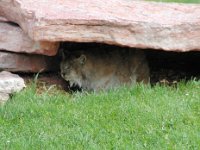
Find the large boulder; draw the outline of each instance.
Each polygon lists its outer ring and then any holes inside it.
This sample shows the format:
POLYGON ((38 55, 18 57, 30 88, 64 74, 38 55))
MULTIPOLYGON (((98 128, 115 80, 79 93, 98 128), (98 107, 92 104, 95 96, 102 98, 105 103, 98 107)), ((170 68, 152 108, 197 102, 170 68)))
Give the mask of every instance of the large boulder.
POLYGON ((48 71, 58 71, 59 67, 59 60, 57 56, 53 57, 40 55, 35 55, 31 54, 31 55, 17 53, 13 53, 2 51, 0 51, 0 70, 10 71, 15 72, 30 72, 34 73, 48 71))
MULTIPOLYGON (((41 54, 51 56, 56 55, 59 45, 59 43, 57 42, 33 41, 30 37, 29 39, 28 35, 24 33, 22 29, 14 24, 4 22, 0 22, 0 50, 4 50, 14 52, 26 53, 30 53, 41 54)), ((5 19, 4 21, 6 21, 5 19)))
POLYGON ((47 2, 47 0, 0 0, 0 16, 4 16, 9 20, 18 23, 31 38, 37 41, 64 41, 87 42, 99 42, 117 45, 141 48, 147 48, 160 49, 168 51, 179 51, 183 52, 188 51, 200 51, 200 5, 196 4, 180 4, 170 3, 145 2, 121 0, 74 0, 52 0, 47 2))
POLYGON ((5 103, 9 98, 9 95, 13 93, 21 91, 25 86, 24 80, 20 77, 18 75, 14 74, 11 73, 6 71, 2 71, 1 73, 0 71, 0 105, 5 103))

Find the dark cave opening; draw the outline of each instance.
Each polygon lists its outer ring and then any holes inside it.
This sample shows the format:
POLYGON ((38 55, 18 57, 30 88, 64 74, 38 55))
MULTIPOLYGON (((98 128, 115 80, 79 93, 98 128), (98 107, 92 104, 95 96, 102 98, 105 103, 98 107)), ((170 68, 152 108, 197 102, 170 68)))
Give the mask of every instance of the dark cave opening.
POLYGON ((177 82, 183 80, 197 79, 198 81, 200 78, 200 52, 170 52, 155 50, 147 50, 146 53, 151 73, 151 83, 156 83, 165 80, 170 83, 173 82, 177 82))
MULTIPOLYGON (((160 50, 145 49, 141 49, 145 52, 149 66, 150 72, 150 81, 151 85, 154 85, 158 83, 161 84, 169 85, 173 85, 182 80, 187 81, 193 79, 200 80, 200 52, 168 52, 160 50)), ((55 84, 59 85, 64 89, 67 91, 81 91, 81 89, 77 87, 73 87, 71 88, 69 87, 69 83, 63 79, 60 75, 60 70, 59 67, 57 72, 54 72, 40 73, 38 80, 44 82, 49 85, 55 84)), ((66 42, 62 43, 59 51, 60 59, 61 61, 61 51, 67 49, 71 51, 78 49, 84 50, 90 48, 88 49, 103 47, 104 47, 112 49, 118 48, 116 49, 127 49, 124 47, 114 46, 105 44, 91 43, 77 43, 66 42)), ((30 75, 25 74, 23 77, 27 77, 31 78, 30 75)))
MULTIPOLYGON (((200 52, 195 51, 187 52, 176 52, 159 50, 147 49, 142 49, 145 53, 149 64, 150 72, 150 76, 151 82, 152 84, 158 82, 162 80, 167 80, 168 82, 172 82, 176 81, 194 79, 200 79, 200 52)), ((64 49, 74 50, 75 49, 84 49, 102 47, 113 49, 117 48, 118 49, 125 49, 126 47, 113 46, 111 45, 95 43, 81 43, 65 42, 61 44, 61 48, 64 49)))
MULTIPOLYGON (((162 84, 173 85, 181 81, 187 81, 192 79, 199 80, 200 78, 200 62, 199 64, 200 56, 200 52, 175 52, 159 50, 147 49, 140 49, 145 52, 149 66, 150 72, 150 81, 151 85, 158 84, 156 83, 162 84)), ((72 51, 78 49, 83 50, 95 48, 105 48, 109 50, 110 49, 123 49, 121 50, 128 49, 126 48, 128 47, 122 47, 105 44, 95 43, 79 43, 69 42, 65 42, 61 44, 61 48, 63 49, 67 49, 72 51)), ((134 48, 128 48, 129 49, 136 49, 134 48)))

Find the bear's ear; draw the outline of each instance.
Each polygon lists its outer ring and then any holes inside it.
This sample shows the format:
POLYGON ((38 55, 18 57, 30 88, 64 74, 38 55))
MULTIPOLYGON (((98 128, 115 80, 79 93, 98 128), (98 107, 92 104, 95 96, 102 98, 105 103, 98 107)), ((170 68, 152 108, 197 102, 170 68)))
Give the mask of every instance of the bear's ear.
POLYGON ((78 59, 79 63, 82 65, 84 65, 86 61, 86 56, 82 54, 78 59))

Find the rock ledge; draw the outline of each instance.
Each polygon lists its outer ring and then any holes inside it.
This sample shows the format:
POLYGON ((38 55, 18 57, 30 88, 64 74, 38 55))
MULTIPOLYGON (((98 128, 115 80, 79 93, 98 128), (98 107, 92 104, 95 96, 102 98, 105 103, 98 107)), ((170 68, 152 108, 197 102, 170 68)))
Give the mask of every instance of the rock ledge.
POLYGON ((34 0, 0 0, 0 15, 11 21, 18 23, 29 36, 36 41, 52 41, 50 42, 61 41, 88 42, 97 42, 117 45, 141 48, 145 48, 160 49, 168 51, 179 51, 183 52, 188 51, 200 51, 200 5, 196 4, 186 4, 166 3, 146 2, 119 0, 97 0, 93 1, 89 0, 78 0, 74 1, 68 0, 53 0, 49 1, 43 0, 38 1, 34 0))

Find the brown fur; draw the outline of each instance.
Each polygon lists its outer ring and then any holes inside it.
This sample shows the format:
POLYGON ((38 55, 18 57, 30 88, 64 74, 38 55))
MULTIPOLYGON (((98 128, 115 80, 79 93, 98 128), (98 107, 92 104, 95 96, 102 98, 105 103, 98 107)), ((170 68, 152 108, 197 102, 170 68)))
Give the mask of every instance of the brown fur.
POLYGON ((149 70, 147 61, 144 54, 141 50, 125 49, 108 49, 110 48, 98 49, 93 48, 82 51, 78 50, 78 51, 74 50, 68 53, 63 56, 63 60, 61 63, 61 74, 64 79, 70 82, 70 85, 77 85, 88 91, 94 90, 95 91, 101 90, 105 90, 121 86, 122 85, 130 85, 136 82, 140 82, 149 83, 149 70))

